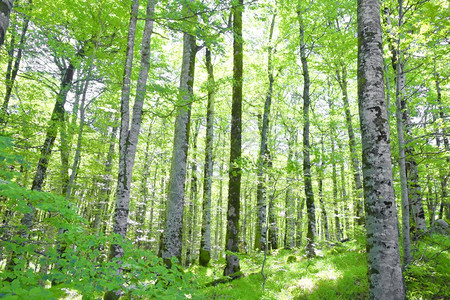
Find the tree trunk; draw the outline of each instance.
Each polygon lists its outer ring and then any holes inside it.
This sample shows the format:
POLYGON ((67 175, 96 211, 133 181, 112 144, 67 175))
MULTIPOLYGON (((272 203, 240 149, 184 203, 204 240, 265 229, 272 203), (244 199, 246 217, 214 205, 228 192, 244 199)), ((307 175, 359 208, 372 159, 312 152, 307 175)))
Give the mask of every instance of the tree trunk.
POLYGON ((170 258, 175 257, 181 262, 184 196, 186 173, 187 156, 189 139, 189 130, 193 90, 195 65, 196 45, 196 38, 188 33, 184 33, 183 44, 183 55, 179 89, 182 102, 178 108, 176 117, 172 157, 168 194, 163 250, 162 256, 168 266, 172 266, 170 258))
POLYGON ((286 189, 285 202, 285 222, 284 243, 284 247, 289 250, 295 246, 295 240, 294 236, 295 226, 294 214, 293 213, 295 210, 293 202, 293 198, 292 191, 294 189, 293 182, 292 174, 289 173, 292 167, 293 149, 297 135, 297 130, 290 131, 290 136, 288 142, 288 146, 287 171, 287 180, 288 188, 286 189))
POLYGON ((199 264, 203 266, 207 266, 211 258, 211 201, 212 187, 213 165, 214 128, 214 103, 215 89, 214 72, 212 63, 210 50, 206 47, 206 67, 208 75, 208 93, 207 116, 206 141, 205 152, 204 178, 203 191, 203 213, 201 235, 201 240, 199 256, 199 264))
MULTIPOLYGON (((336 127, 332 117, 335 115, 335 112, 331 98, 329 98, 330 120, 329 121, 330 135, 331 149, 332 157, 331 161, 332 165, 332 185, 334 210, 335 220, 336 236, 336 240, 339 241, 342 239, 342 234, 340 221, 339 214, 338 191, 337 178, 337 166, 335 148, 336 127)), ((330 85, 329 88, 330 91, 330 85)))
POLYGON ((261 129, 261 136, 257 175, 258 179, 257 190, 257 227, 255 233, 255 250, 264 250, 266 243, 266 234, 267 204, 266 185, 265 181, 266 177, 265 173, 267 168, 267 163, 269 152, 267 144, 269 124, 270 109, 272 98, 274 77, 273 76, 272 53, 273 51, 272 40, 275 22, 276 14, 274 14, 272 20, 269 33, 268 61, 267 73, 269 81, 269 85, 264 106, 264 111, 261 129))
POLYGON ((10 12, 11 12, 13 5, 13 0, 1 0, 0 7, 0 49, 3 44, 5 39, 5 37, 9 23, 10 12))
MULTIPOLYGON (((130 121, 129 100, 130 96, 130 84, 136 29, 137 18, 139 7, 138 0, 134 0, 132 5, 128 35, 126 59, 123 80, 121 103, 121 120, 119 150, 119 164, 117 190, 117 196, 113 220, 113 233, 120 235, 124 240, 127 234, 130 197, 131 180, 138 140, 142 119, 142 109, 147 87, 147 82, 150 65, 150 48, 151 36, 153 28, 153 22, 152 18, 155 5, 155 0, 148 0, 146 10, 146 16, 142 41, 140 67, 136 89, 136 96, 132 114, 131 125, 130 121)), ((120 261, 124 254, 123 249, 117 244, 111 245, 109 257, 111 259, 116 258, 120 261)), ((105 294, 105 299, 117 299, 121 292, 119 291, 110 291, 105 294)), ((121 273, 120 266, 118 272, 121 273)))
POLYGON ((341 63, 341 70, 337 69, 337 78, 342 92, 346 122, 349 139, 349 145, 350 151, 351 161, 353 172, 353 177, 354 193, 356 205, 356 209, 357 225, 364 225, 364 214, 362 202, 362 184, 361 179, 360 164, 357 153, 356 148, 356 141, 354 131, 353 132, 352 120, 349 103, 347 89, 347 71, 344 63, 341 63))
MULTIPOLYGON (((238 6, 232 6, 234 40, 233 43, 233 80, 232 103, 230 155, 229 180, 227 218, 226 243, 226 250, 236 254, 239 250, 238 234, 239 230, 240 204, 241 180, 241 167, 240 167, 242 135, 242 99, 243 77, 243 50, 242 27, 242 22, 243 0, 238 0, 238 6)), ((227 253, 226 258, 226 266, 224 270, 224 276, 229 276, 238 273, 240 269, 239 259, 235 254, 227 253)))
MULTIPOLYGON (((14 59, 14 65, 11 70, 10 74, 7 77, 5 81, 6 88, 4 100, 2 106, 0 113, 0 124, 6 122, 7 111, 12 92, 16 77, 18 73, 22 57, 22 53, 25 46, 25 39, 29 23, 29 17, 25 17, 21 35, 19 43, 17 47, 17 55, 15 58, 11 57, 11 64, 14 59)), ((14 43, 12 40, 11 45, 12 48, 10 54, 13 55, 15 45, 12 44, 14 43)), ((6 1, 9 0, 3 0, 2 3, 6 1)))
POLYGON ((308 257, 315 257, 315 252, 314 248, 315 240, 315 210, 314 197, 312 185, 312 180, 310 156, 310 152, 309 129, 310 125, 309 118, 310 94, 310 80, 307 60, 306 45, 304 39, 304 24, 301 10, 298 8, 298 16, 300 35, 300 52, 303 76, 303 101, 304 99, 303 108, 303 122, 304 120, 303 129, 303 168, 305 188, 306 203, 307 209, 308 220, 307 243, 306 248, 308 257))
POLYGON ((188 226, 189 230, 188 236, 185 238, 189 241, 186 248, 186 253, 187 251, 185 266, 189 266, 193 262, 196 260, 195 256, 197 220, 197 215, 198 205, 197 201, 198 195, 198 188, 197 165, 196 157, 197 149, 197 143, 199 130, 201 122, 201 119, 197 119, 193 128, 192 147, 191 177, 190 188, 190 193, 189 197, 191 209, 191 219, 188 226))
MULTIPOLYGON (((107 156, 105 163, 105 169, 102 182, 101 195, 96 204, 96 210, 95 214, 94 219, 91 226, 97 234, 100 232, 100 222, 108 223, 104 219, 108 205, 109 200, 111 192, 112 174, 112 162, 115 150, 115 141, 117 133, 118 126, 113 126, 111 131, 108 151, 107 156)), ((118 120, 116 115, 113 124, 117 124, 118 120)), ((107 226, 103 226, 101 231, 104 233, 107 226)))
MULTIPOLYGON (((269 219, 268 217, 269 238, 269 242, 270 246, 269 249, 272 250, 278 249, 278 229, 276 217, 276 209, 274 201, 276 196, 276 193, 275 186, 271 193, 270 198, 268 210, 269 219)), ((269 168, 272 168, 272 163, 270 160, 269 163, 269 168)), ((268 158, 269 160, 272 158, 268 158)))
POLYGON ((324 141, 322 136, 321 138, 321 154, 319 166, 318 191, 319 189, 319 200, 321 207, 324 225, 326 241, 329 242, 330 237, 329 234, 329 229, 328 218, 323 198, 323 177, 325 167, 324 164, 323 160, 324 156, 324 141))
MULTIPOLYGON (((224 163, 222 159, 221 162, 219 169, 219 192, 218 201, 216 209, 216 218, 215 241, 215 258, 217 259, 219 258, 219 254, 222 250, 222 246, 223 244, 222 240, 223 232, 223 225, 222 227, 223 219, 223 171, 224 163)), ((219 139, 220 141, 220 137, 219 135, 219 139)))
POLYGON ((359 113, 361 121, 363 160, 364 193, 366 210, 367 252, 369 288, 369 295, 371 299, 401 299, 405 298, 398 242, 397 210, 394 200, 390 144, 390 138, 385 101, 383 77, 383 56, 379 1, 373 0, 359 0, 357 13, 358 17, 358 91, 359 113))
POLYGON ((303 198, 298 198, 297 201, 297 211, 296 230, 296 243, 295 243, 297 248, 300 248, 302 244, 303 224, 303 212, 305 201, 303 198))
POLYGON ((86 107, 85 104, 86 100, 86 96, 89 84, 90 76, 90 72, 88 72, 88 76, 84 86, 83 92, 81 100, 80 111, 80 121, 79 130, 77 138, 77 143, 75 151, 74 160, 72 166, 72 171, 67 183, 66 188, 63 192, 64 192, 67 199, 70 199, 74 182, 75 182, 75 177, 78 171, 78 167, 80 163, 81 157, 81 152, 82 138, 84 131, 85 115, 85 111, 86 107))

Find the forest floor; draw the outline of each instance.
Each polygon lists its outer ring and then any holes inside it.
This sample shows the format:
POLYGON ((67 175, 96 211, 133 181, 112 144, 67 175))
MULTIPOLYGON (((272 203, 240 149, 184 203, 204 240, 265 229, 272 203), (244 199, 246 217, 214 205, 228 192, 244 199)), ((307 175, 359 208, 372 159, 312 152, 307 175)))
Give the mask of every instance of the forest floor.
MULTIPOLYGON (((224 261, 219 261, 206 268, 195 265, 188 269, 195 274, 198 287, 197 291, 192 298, 205 299, 368 299, 367 267, 364 242, 362 238, 353 240, 333 246, 318 245, 317 257, 313 259, 307 259, 303 250, 276 250, 267 255, 264 271, 266 277, 265 286, 263 291, 263 277, 261 273, 261 266, 264 260, 264 253, 240 256, 241 267, 244 277, 230 282, 209 286, 207 284, 222 277, 222 272, 224 268, 224 261)), ((408 299, 450 299, 450 237, 436 234, 432 237, 427 236, 414 244, 413 250, 414 260, 405 275, 408 299)))

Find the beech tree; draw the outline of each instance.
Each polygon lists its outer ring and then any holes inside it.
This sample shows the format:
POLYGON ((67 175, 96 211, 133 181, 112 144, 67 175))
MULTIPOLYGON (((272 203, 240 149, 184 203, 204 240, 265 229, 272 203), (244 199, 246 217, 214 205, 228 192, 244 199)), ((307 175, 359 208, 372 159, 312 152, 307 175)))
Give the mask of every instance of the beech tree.
POLYGON ((224 270, 224 275, 231 276, 229 275, 239 276, 240 266, 238 257, 235 253, 239 251, 238 235, 239 231, 240 206, 241 184, 241 175, 242 129, 242 115, 243 71, 243 53, 242 24, 243 0, 239 0, 238 4, 232 8, 233 24, 233 80, 231 130, 230 155, 229 180, 227 217, 226 242, 226 250, 230 252, 226 257, 226 266, 224 270))
POLYGON ((397 212, 394 198, 390 144, 390 137, 384 91, 382 33, 380 19, 380 1, 366 0, 359 0, 358 5, 358 98, 362 140, 363 158, 364 195, 366 210, 367 250, 369 293, 371 299, 404 299, 405 295, 401 267, 398 241, 397 212))

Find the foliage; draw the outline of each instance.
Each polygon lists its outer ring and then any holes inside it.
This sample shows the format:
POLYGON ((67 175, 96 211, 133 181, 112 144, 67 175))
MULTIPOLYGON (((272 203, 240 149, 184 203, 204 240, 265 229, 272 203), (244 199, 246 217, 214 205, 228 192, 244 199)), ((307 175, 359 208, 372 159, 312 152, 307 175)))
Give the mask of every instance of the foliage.
MULTIPOLYGON (((50 193, 29 190, 20 186, 16 183, 2 180, 0 188, 1 209, 7 213, 0 231, 2 237, 0 246, 4 252, 9 253, 6 269, 0 275, 0 294, 7 299, 45 299, 65 297, 66 293, 76 293, 89 299, 96 298, 107 290, 121 290, 130 298, 178 298, 193 292, 192 278, 190 274, 184 272, 176 265, 168 270, 160 258, 148 250, 139 250, 131 241, 123 241, 119 236, 98 234, 93 234, 86 219, 77 214, 70 202, 60 196, 50 193), (23 235, 27 229, 13 217, 29 213, 33 207, 41 222, 36 222, 29 236, 23 235), (120 261, 120 268, 124 272, 118 277, 117 270, 119 265, 117 260, 108 261, 106 254, 106 250, 111 243, 120 244, 125 252, 125 257, 120 261), (47 268, 49 272, 42 272, 47 268)), ((11 164, 13 159, 5 153, 5 148, 1 148, 2 157, 9 158, 11 164)))

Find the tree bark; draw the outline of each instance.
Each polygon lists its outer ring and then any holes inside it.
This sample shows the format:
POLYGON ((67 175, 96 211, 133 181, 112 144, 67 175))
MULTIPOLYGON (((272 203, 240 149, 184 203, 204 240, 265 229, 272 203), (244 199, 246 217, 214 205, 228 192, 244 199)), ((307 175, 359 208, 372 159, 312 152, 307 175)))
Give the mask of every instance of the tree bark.
POLYGON ((303 168, 305 189, 305 193, 307 210, 308 220, 307 243, 306 247, 307 251, 307 256, 311 258, 315 256, 315 224, 316 220, 315 215, 315 210, 314 197, 312 185, 312 180, 310 156, 310 152, 309 129, 310 125, 309 118, 310 96, 310 80, 307 59, 306 47, 304 33, 304 23, 302 13, 299 7, 298 13, 297 11, 298 16, 300 36, 300 57, 302 65, 303 79, 303 122, 304 120, 303 129, 303 168))
MULTIPOLYGON (((331 161, 332 165, 332 185, 333 198, 334 208, 336 235, 336 240, 339 241, 342 239, 342 234, 340 221, 339 214, 338 193, 337 176, 337 166, 335 148, 336 127, 332 117, 335 115, 335 112, 331 98, 329 98, 329 110, 330 118, 329 122, 330 134, 331 149, 332 157, 331 161)), ((330 91, 330 85, 329 88, 330 91)))
POLYGON ((13 5, 13 0, 2 0, 0 3, 0 48, 3 44, 5 39, 5 37, 9 23, 10 13, 12 9, 13 5))
POLYGON ((207 116, 206 141, 205 152, 204 178, 203 191, 203 212, 200 249, 199 256, 199 264, 203 266, 207 266, 211 258, 211 201, 212 187, 213 165, 214 128, 214 102, 215 90, 214 71, 211 59, 211 51, 206 47, 206 67, 208 75, 208 93, 207 116))
POLYGON ((186 258, 185 265, 186 267, 196 260, 195 257, 197 229, 197 215, 198 205, 197 201, 198 195, 198 188, 197 165, 197 160, 196 156, 197 152, 197 143, 201 120, 202 119, 196 119, 195 125, 193 129, 192 144, 192 157, 191 168, 190 191, 189 199, 190 209, 190 217, 188 229, 188 236, 185 238, 188 242, 186 246, 186 258))
MULTIPOLYGON (((126 58, 123 79, 121 103, 121 120, 119 150, 119 163, 116 204, 115 205, 113 221, 113 232, 125 239, 127 234, 130 197, 131 180, 140 129, 142 121, 142 109, 147 87, 147 82, 150 65, 150 48, 151 36, 153 28, 153 22, 152 18, 155 6, 155 0, 148 0, 146 8, 146 16, 143 35, 142 39, 140 67, 136 89, 136 97, 132 112, 132 118, 130 123, 129 99, 130 97, 130 85, 137 19, 139 4, 138 0, 134 0, 132 5, 128 35, 126 58)), ((109 259, 117 258, 120 262, 124 254, 123 249, 117 244, 111 245, 109 259)), ((105 299, 116 299, 120 296, 120 291, 110 291, 105 294, 105 299)), ((117 272, 121 273, 121 267, 117 272)))
MULTIPOLYGON (((5 95, 0 114, 0 124, 6 122, 7 112, 9 103, 16 78, 19 70, 22 57, 23 50, 25 46, 25 40, 28 27, 29 23, 29 17, 25 17, 21 35, 19 43, 17 47, 17 54, 15 58, 11 57, 11 64, 13 59, 15 64, 13 65, 10 73, 7 77, 5 81, 6 88, 5 95)), ((15 46, 12 40, 11 45, 12 49, 10 54, 13 55, 15 46)), ((2 2, 9 1, 7 0, 3 0, 2 2)))
POLYGON ((353 177, 354 193, 356 205, 356 216, 358 225, 364 225, 364 214, 362 202, 362 185, 360 167, 360 161, 359 161, 356 149, 356 140, 355 135, 353 129, 352 120, 349 103, 347 89, 347 71, 344 63, 341 63, 341 70, 337 69, 337 78, 342 92, 344 107, 347 129, 348 134, 349 138, 349 144, 351 160, 351 163, 353 171, 353 177))
POLYGON ((272 20, 269 32, 268 49, 268 62, 267 73, 269 81, 269 85, 265 101, 263 117, 261 129, 260 151, 259 152, 257 178, 258 176, 257 193, 257 219, 255 235, 255 250, 264 250, 267 238, 266 236, 267 228, 266 230, 267 208, 266 182, 266 177, 265 173, 267 168, 267 163, 269 152, 267 144, 269 124, 270 109, 272 98, 274 77, 273 76, 272 53, 273 51, 272 40, 275 23, 276 14, 274 14, 272 20))
MULTIPOLYGON (((96 207, 94 219, 92 222, 91 226, 97 234, 101 231, 101 232, 105 233, 106 226, 102 226, 103 230, 100 230, 100 225, 101 221, 106 222, 104 219, 108 205, 109 199, 110 199, 112 178, 112 162, 115 150, 115 141, 118 129, 118 126, 113 126, 111 131, 108 150, 107 157, 104 166, 105 169, 102 182, 101 195, 96 204, 96 207)), ((114 123, 115 125, 118 121, 117 115, 114 119, 113 125, 114 123)))
POLYGON ((369 289, 369 295, 371 299, 401 299, 405 298, 398 242, 397 210, 394 200, 390 144, 390 137, 385 100, 383 76, 383 63, 382 32, 380 20, 380 3, 376 0, 358 0, 357 15, 358 19, 358 99, 362 138, 364 194, 366 210, 367 251, 369 289))
POLYGON ((323 196, 323 177, 325 167, 323 162, 324 156, 324 141, 322 136, 321 138, 321 155, 319 165, 319 173, 318 184, 319 196, 319 200, 321 207, 324 225, 326 239, 328 243, 330 238, 329 234, 329 230, 328 217, 324 203, 323 196))
MULTIPOLYGON (((241 167, 240 167, 242 136, 242 99, 243 77, 243 50, 242 27, 242 22, 243 0, 238 0, 238 6, 232 7, 234 40, 233 43, 233 80, 232 103, 231 130, 229 179, 226 238, 226 250, 230 252, 235 253, 239 251, 238 235, 239 229, 240 205, 241 179, 241 167)), ((239 259, 235 254, 227 253, 226 258, 226 266, 224 270, 224 276, 230 276, 239 272, 240 268, 239 259)))
POLYGON ((183 55, 179 89, 181 104, 178 108, 176 117, 172 157, 168 194, 163 250, 162 256, 168 266, 172 265, 170 258, 175 257, 181 263, 182 247, 183 210, 184 206, 184 195, 186 175, 187 154, 188 150, 190 117, 193 93, 196 47, 196 38, 188 33, 184 33, 183 44, 183 55))

